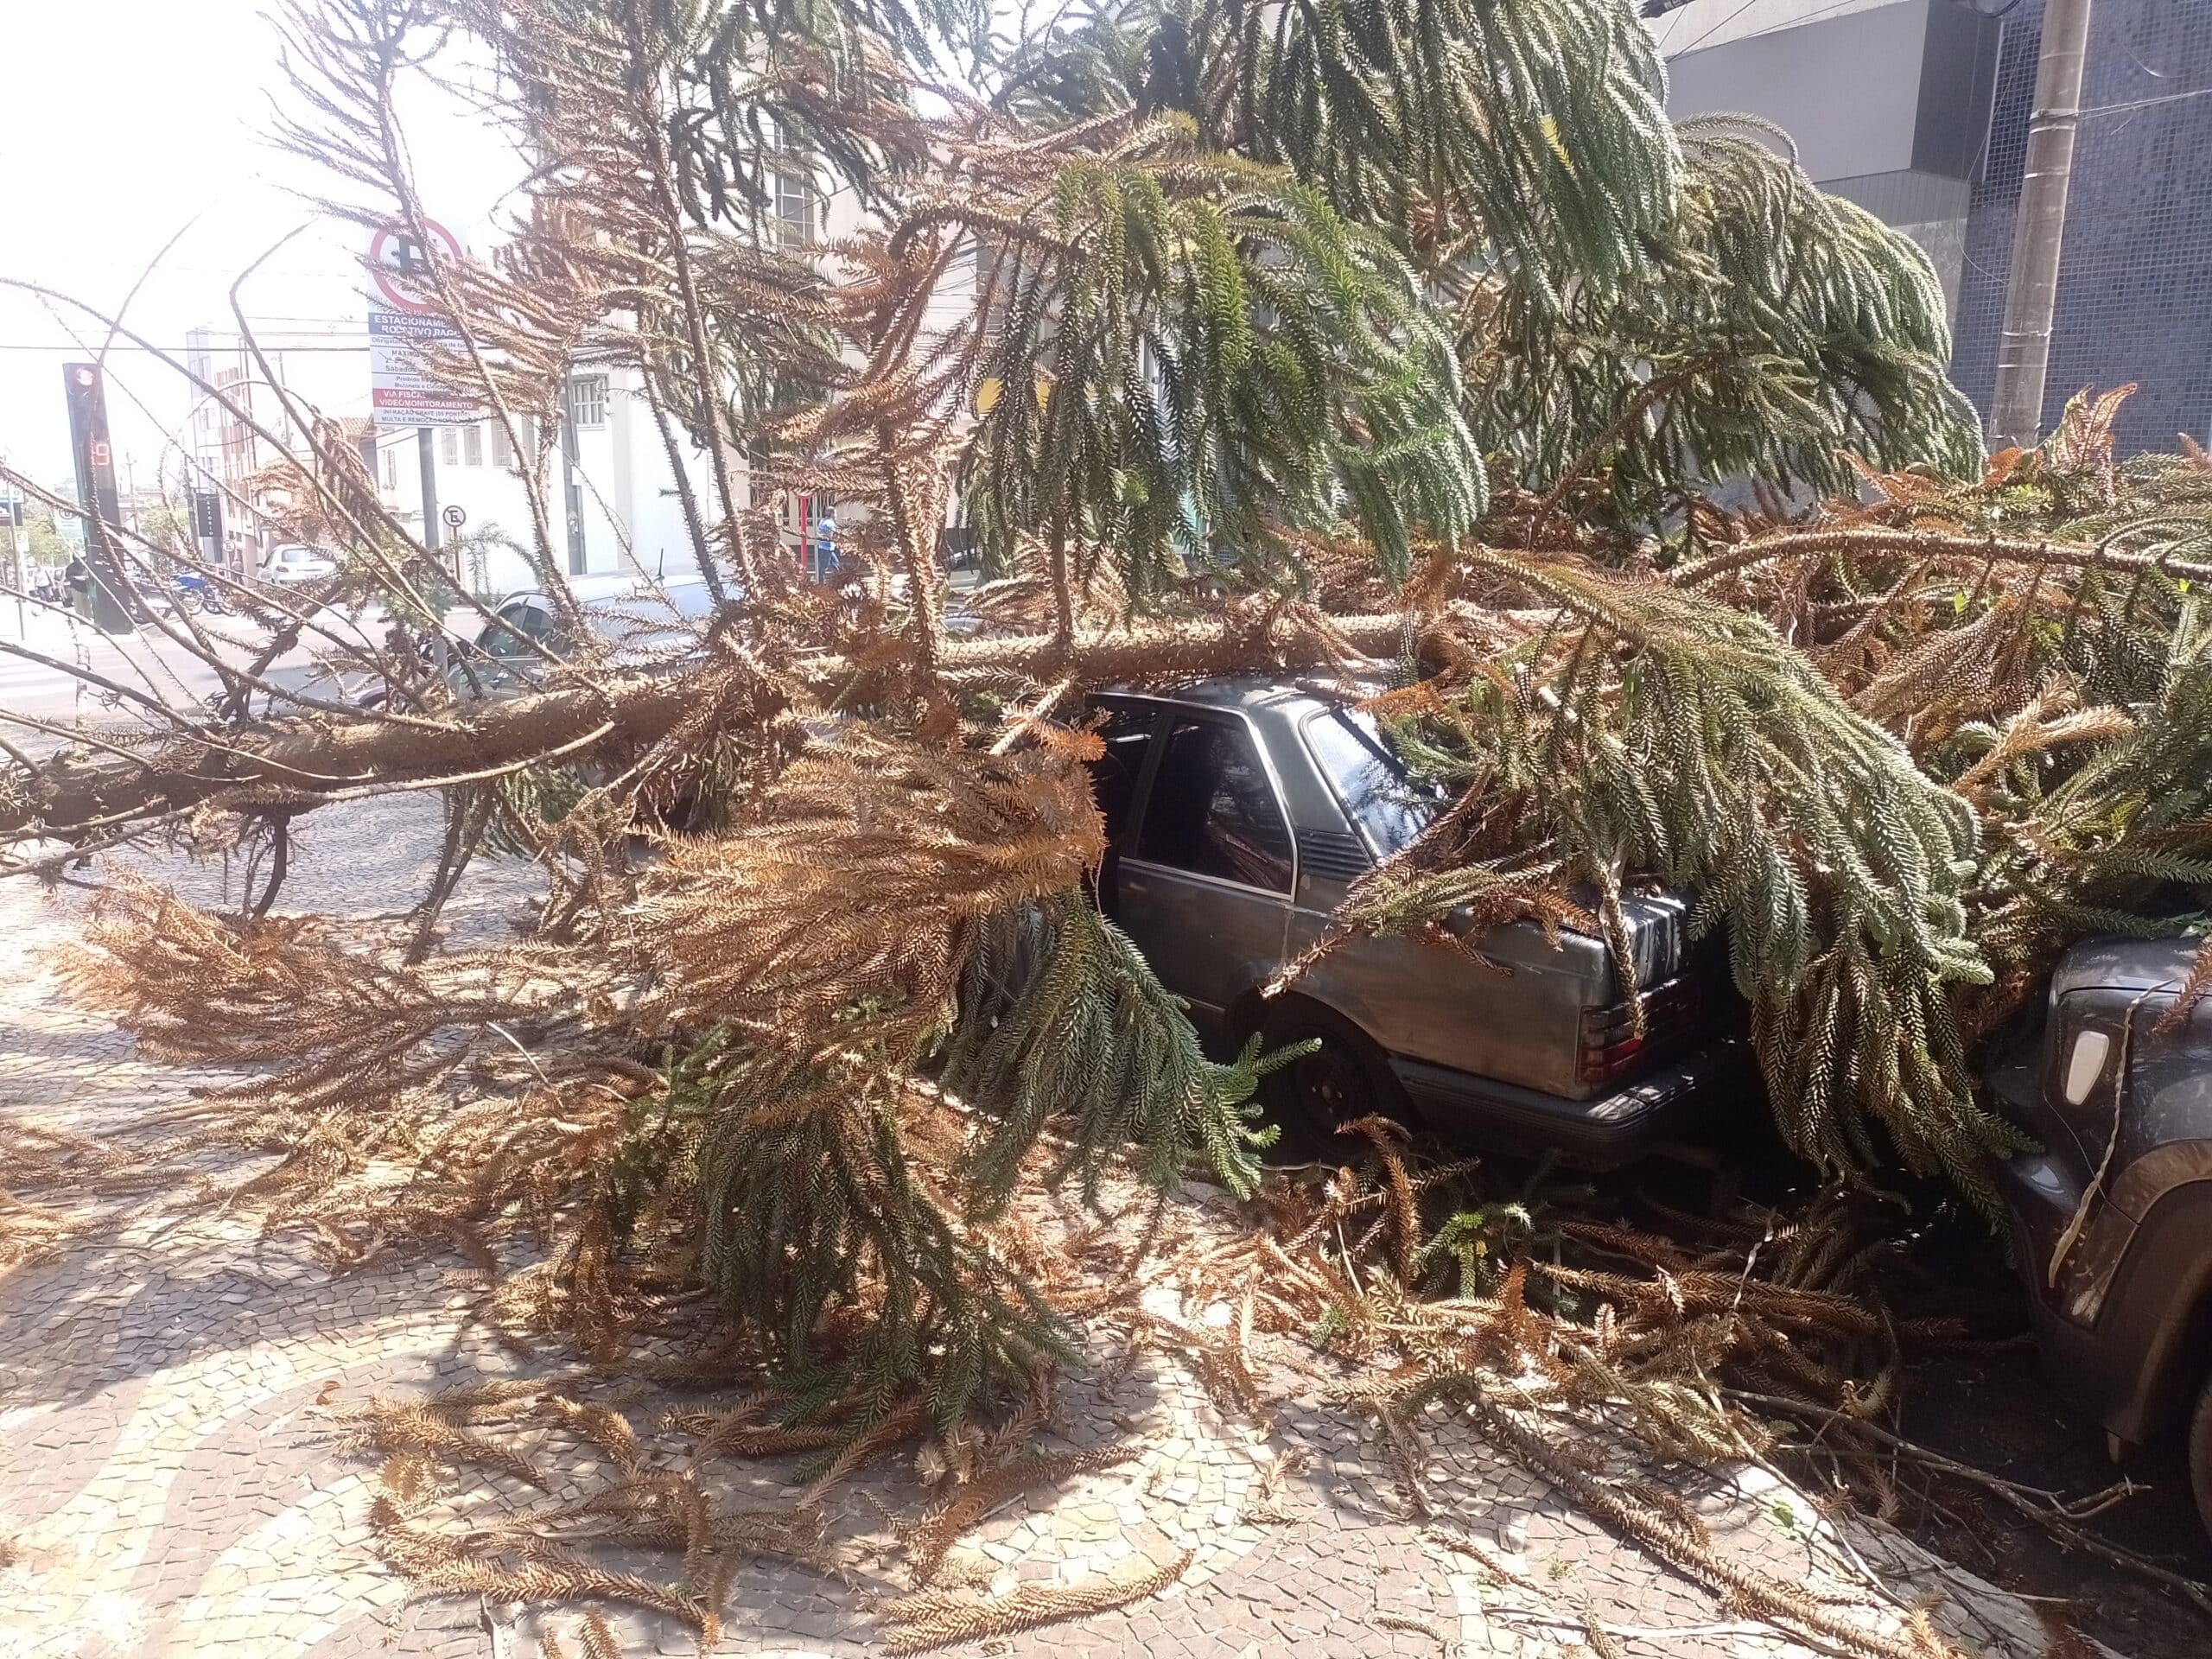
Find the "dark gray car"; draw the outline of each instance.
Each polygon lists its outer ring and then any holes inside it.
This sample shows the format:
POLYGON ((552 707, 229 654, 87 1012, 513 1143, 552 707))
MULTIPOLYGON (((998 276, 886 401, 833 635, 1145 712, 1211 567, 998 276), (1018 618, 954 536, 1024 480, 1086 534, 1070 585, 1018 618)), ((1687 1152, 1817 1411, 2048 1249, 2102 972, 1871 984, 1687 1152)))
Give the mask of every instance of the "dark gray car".
POLYGON ((1107 753, 1093 769, 1110 844, 1100 876, 1100 901, 1196 1014, 1239 1034, 1262 1030, 1272 1046, 1313 1038, 1318 1052, 1269 1080, 1281 1112, 1317 1127, 1407 1099, 1440 1129, 1468 1129, 1599 1166, 1626 1162, 1680 1131, 1700 1110, 1708 1084, 1739 1074, 1740 1045, 1714 1035, 1730 1001, 1710 957, 1690 950, 1684 901, 1664 893, 1628 901, 1628 926, 1643 1017, 1640 1033, 1622 976, 1604 943, 1569 933, 1552 943, 1534 924, 1497 928, 1479 939, 1480 956, 1404 937, 1356 938, 1325 955, 1286 994, 1263 998, 1262 987, 1317 941, 1351 883, 1410 840, 1436 806, 1413 786, 1374 721, 1343 699, 1269 680, 1230 678, 1160 695, 1110 694, 1095 698, 1107 753))
MULTIPOLYGON (((697 580, 659 585, 631 577, 580 578, 570 585, 583 620, 598 645, 615 664, 625 667, 664 664, 688 657, 698 649, 699 629, 714 613, 715 600, 704 583, 697 580)), ((506 697, 537 688, 549 656, 560 660, 572 655, 577 648, 560 623, 560 607, 543 592, 527 591, 508 595, 468 643, 448 652, 445 677, 458 696, 506 697)))
POLYGON ((2189 1417, 2190 1471, 2199 1511, 2212 1528, 2212 1001, 2177 1019, 2174 1013, 2201 941, 2095 938, 2073 947, 2055 974, 2042 1027, 1990 1075, 1991 1091, 2000 1107, 2042 1144, 2004 1166, 2002 1190, 2013 1218, 2019 1264, 2028 1281, 2040 1349, 2052 1389, 2106 1428, 2116 1457, 2189 1417))

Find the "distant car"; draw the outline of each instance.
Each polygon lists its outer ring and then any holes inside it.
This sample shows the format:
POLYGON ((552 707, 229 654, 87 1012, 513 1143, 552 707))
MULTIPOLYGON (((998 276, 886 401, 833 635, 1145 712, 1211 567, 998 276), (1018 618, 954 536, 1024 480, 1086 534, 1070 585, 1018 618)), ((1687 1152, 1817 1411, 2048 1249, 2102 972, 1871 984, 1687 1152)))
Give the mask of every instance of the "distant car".
POLYGON ((336 562, 322 550, 300 544, 282 544, 275 549, 259 571, 261 580, 286 587, 323 582, 336 574, 336 562))
POLYGON ((1442 1131, 1466 1131, 1598 1168, 1628 1162, 1696 1122, 1715 1095, 1743 1076, 1741 1041, 1726 1032, 1737 1007, 1717 958, 1690 945, 1686 901, 1665 893, 1626 901, 1635 991, 1603 941, 1569 933, 1553 943, 1533 924, 1514 924, 1467 940, 1484 957, 1408 937, 1353 938, 1325 956, 1287 991, 1268 998, 1262 988, 1319 938, 1353 881, 1408 843, 1440 805, 1415 787, 1376 721, 1344 700, 1264 678, 1206 682, 1167 694, 1109 693, 1093 698, 1105 751, 1092 772, 1110 844, 1098 878, 1100 901, 1194 1014, 1237 1037, 1259 1031, 1271 1047, 1314 1039, 1316 1051, 1268 1079, 1268 1102, 1280 1116, 1313 1132, 1373 1111, 1408 1105, 1442 1131))
POLYGON ((2186 1420, 2190 1471, 2199 1513, 2212 1529, 2212 998, 2173 1019, 2202 940, 2100 938, 2076 944, 2056 969, 2041 1025, 1988 1074, 1993 1101, 2042 1146, 2003 1165, 1999 1189, 2009 1210, 2045 1370, 2052 1389, 2105 1427, 2116 1458, 2186 1420))

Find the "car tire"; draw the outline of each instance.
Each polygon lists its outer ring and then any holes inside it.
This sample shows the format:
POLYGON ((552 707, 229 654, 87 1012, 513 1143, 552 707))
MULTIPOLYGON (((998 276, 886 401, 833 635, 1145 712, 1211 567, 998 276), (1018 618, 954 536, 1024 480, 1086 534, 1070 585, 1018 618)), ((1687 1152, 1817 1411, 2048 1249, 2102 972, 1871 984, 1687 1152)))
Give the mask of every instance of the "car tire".
POLYGON ((1302 1140, 1325 1155, 1333 1155, 1340 1146, 1336 1138, 1340 1125, 1375 1113, 1411 1122, 1416 1115, 1380 1047, 1350 1021, 1321 1005, 1297 997, 1280 997, 1268 1004, 1259 1026, 1265 1052, 1311 1040, 1319 1045, 1313 1052, 1274 1070, 1262 1082, 1261 1096, 1272 1118, 1284 1128, 1286 1135, 1302 1140))
POLYGON ((2188 1464, 2193 1495, 2200 1519, 2209 1534, 2212 1532, 2212 1379, 2209 1379, 2196 1407, 2188 1442, 2188 1464))

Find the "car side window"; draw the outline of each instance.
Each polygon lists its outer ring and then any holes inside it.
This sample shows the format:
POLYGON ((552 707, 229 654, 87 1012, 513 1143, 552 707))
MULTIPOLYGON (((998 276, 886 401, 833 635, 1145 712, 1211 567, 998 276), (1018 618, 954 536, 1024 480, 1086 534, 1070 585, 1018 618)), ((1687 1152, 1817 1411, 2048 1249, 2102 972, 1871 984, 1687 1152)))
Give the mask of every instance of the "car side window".
POLYGON ((1291 890, 1293 868, 1291 836, 1271 782, 1249 733, 1241 727, 1217 720, 1177 720, 1168 731, 1141 828, 1137 856, 1174 868, 1287 894, 1291 890))
POLYGON ((1136 787, 1147 749, 1160 719, 1160 710, 1139 705, 1107 703, 1099 705, 1106 718, 1095 730, 1105 747, 1103 754, 1087 764, 1092 778, 1095 799, 1103 818, 1108 843, 1117 843, 1127 827, 1136 787))
POLYGON ((549 620, 541 609, 525 601, 517 601, 503 607, 497 613, 499 621, 486 630, 482 642, 484 649, 491 655, 502 658, 518 658, 531 654, 524 636, 537 636, 545 632, 549 620))

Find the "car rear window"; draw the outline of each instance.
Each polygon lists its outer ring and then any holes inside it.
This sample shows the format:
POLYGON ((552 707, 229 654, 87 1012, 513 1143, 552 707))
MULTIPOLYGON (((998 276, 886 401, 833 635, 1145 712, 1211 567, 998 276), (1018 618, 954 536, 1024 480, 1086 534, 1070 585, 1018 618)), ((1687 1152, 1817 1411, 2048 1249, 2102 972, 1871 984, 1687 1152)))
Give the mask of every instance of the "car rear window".
POLYGON ((1329 707, 1307 716, 1303 728, 1308 747, 1360 832, 1377 857, 1389 857, 1410 843, 1433 818, 1440 804, 1433 793, 1411 784, 1402 762, 1390 749, 1388 740, 1371 716, 1353 708, 1329 707))
POLYGON ((702 619, 711 614, 715 607, 713 595, 703 582, 672 585, 665 590, 668 600, 678 614, 688 619, 702 619))

